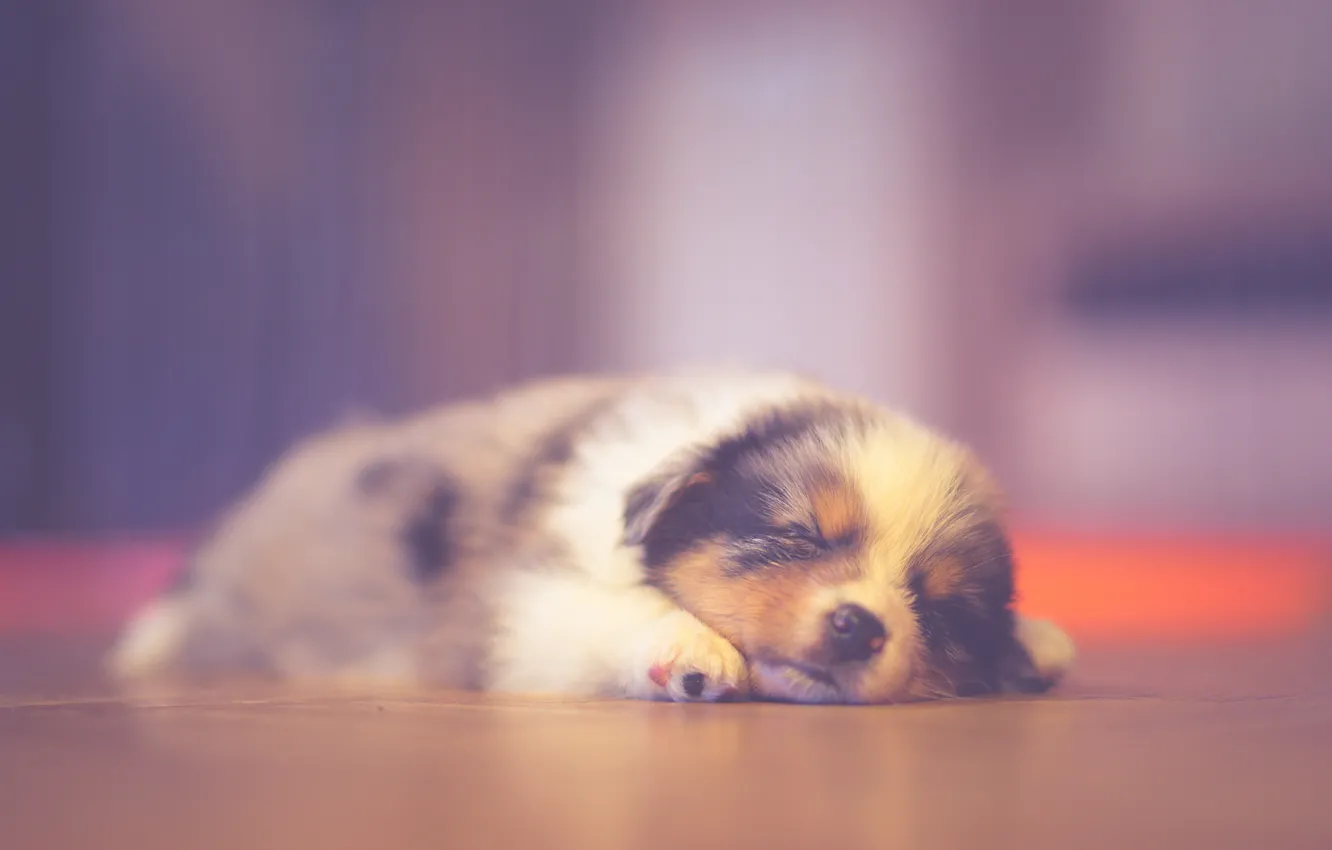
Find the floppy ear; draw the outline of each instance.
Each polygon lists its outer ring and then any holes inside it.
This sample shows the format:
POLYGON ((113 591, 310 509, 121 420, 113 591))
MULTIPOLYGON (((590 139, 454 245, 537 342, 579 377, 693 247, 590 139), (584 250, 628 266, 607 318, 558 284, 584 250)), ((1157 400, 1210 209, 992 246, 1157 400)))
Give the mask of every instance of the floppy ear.
POLYGON ((623 544, 630 546, 643 545, 659 519, 689 491, 711 482, 713 476, 704 469, 702 460, 694 455, 669 462, 665 467, 633 487, 628 494, 625 501, 623 544))
POLYGON ((1043 693, 1059 683, 1071 668, 1076 655, 1076 648, 1066 632, 1051 621, 1030 619, 1019 614, 1014 619, 1013 641, 1009 653, 1002 659, 999 674, 1001 691, 1007 693, 1043 693))

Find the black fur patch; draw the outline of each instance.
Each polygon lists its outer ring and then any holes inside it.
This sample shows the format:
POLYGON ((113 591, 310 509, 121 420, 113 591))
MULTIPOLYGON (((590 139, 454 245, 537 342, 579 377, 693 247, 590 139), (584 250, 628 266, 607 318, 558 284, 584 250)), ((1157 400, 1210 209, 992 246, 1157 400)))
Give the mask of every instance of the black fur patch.
POLYGON ((432 581, 453 564, 457 555, 450 524, 461 497, 456 483, 444 477, 429 490, 414 514, 409 519, 401 533, 402 542, 410 555, 415 577, 423 583, 432 581))
POLYGON ((1015 594, 1011 548, 1001 530, 990 522, 981 522, 961 537, 941 543, 951 556, 967 563, 966 575, 955 592, 941 598, 930 598, 925 591, 925 574, 918 568, 913 568, 910 585, 913 605, 927 648, 946 666, 954 669, 965 688, 980 692, 994 692, 1006 689, 1003 681, 1011 676, 1014 619, 1011 607, 1015 594))
POLYGON ((571 459, 576 444, 596 419, 616 401, 615 396, 595 400, 558 425, 543 438, 520 466, 508 486, 500 511, 501 520, 510 523, 517 521, 539 500, 544 478, 554 469, 564 465, 571 459))
POLYGON ((381 457, 371 461, 358 472, 354 482, 355 491, 367 498, 378 499, 402 500, 405 517, 399 533, 401 542, 409 557, 414 577, 424 584, 432 581, 450 567, 457 558, 453 527, 454 516, 462 497, 461 489, 455 479, 431 460, 410 455, 381 457))
POLYGON ((1004 654, 991 676, 992 686, 996 692, 1020 694, 1037 694, 1049 691, 1054 686, 1054 681, 1040 674, 1025 649, 1016 639, 1010 639, 1009 651, 1004 654))
POLYGON ((834 404, 818 402, 802 404, 769 412, 756 420, 741 432, 719 443, 706 460, 709 471, 720 472, 732 470, 746 457, 762 453, 774 447, 806 436, 819 427, 851 424, 855 418, 853 412, 834 404))
POLYGON ((671 471, 638 485, 628 494, 625 509, 626 528, 644 524, 643 510, 659 510, 658 516, 651 517, 642 538, 644 561, 650 571, 668 563, 701 542, 722 534, 734 540, 766 541, 777 546, 791 531, 774 527, 766 509, 778 485, 743 461, 808 435, 818 427, 849 424, 848 411, 832 405, 810 404, 770 412, 701 456, 691 468, 671 471), (681 488, 664 499, 662 488, 681 488), (700 483, 690 485, 690 480, 701 474, 700 483))

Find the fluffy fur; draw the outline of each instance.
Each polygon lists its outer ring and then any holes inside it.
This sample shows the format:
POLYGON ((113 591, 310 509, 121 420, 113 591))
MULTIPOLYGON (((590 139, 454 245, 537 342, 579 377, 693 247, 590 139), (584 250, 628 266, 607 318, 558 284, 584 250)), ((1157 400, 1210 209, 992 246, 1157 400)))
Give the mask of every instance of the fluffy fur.
POLYGON ((1072 644, 1054 624, 1026 621, 1013 614, 1013 563, 994 485, 965 449, 888 410, 788 374, 708 374, 683 376, 544 381, 483 401, 448 406, 406 421, 350 426, 298 444, 222 521, 173 588, 132 621, 110 661, 124 678, 254 671, 286 677, 356 678, 499 691, 689 700, 751 696, 805 702, 884 703, 945 696, 1044 690, 1058 681, 1073 660, 1072 644))

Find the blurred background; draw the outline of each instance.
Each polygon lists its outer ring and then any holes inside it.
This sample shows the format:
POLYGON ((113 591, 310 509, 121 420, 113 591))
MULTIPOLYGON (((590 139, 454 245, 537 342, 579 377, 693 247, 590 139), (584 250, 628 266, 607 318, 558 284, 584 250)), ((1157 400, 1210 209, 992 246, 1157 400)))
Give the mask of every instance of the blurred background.
POLYGON ((979 446, 1027 523, 1053 529, 1323 532, 1332 513, 1332 4, 1318 0, 936 0, 932 2, 610 0, 0 0, 0 533, 83 538, 169 532, 199 523, 240 493, 289 441, 361 409, 399 413, 538 375, 723 361, 802 370, 908 410, 979 446))

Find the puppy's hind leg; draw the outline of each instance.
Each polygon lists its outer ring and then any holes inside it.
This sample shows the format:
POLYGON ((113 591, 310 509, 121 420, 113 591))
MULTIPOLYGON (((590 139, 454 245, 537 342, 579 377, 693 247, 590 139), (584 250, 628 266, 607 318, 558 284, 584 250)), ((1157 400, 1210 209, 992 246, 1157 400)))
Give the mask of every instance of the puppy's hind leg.
POLYGON ((162 599, 154 602, 131 620, 115 645, 106 662, 108 672, 117 679, 128 680, 159 674, 172 666, 180 653, 185 639, 187 626, 186 616, 179 603, 171 599, 162 599))
POLYGON ((657 590, 644 586, 610 587, 589 582, 583 577, 517 572, 501 596, 499 631, 491 656, 490 689, 510 692, 549 693, 680 701, 714 701, 744 697, 749 692, 748 669, 745 659, 731 644, 657 590))

